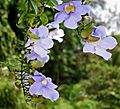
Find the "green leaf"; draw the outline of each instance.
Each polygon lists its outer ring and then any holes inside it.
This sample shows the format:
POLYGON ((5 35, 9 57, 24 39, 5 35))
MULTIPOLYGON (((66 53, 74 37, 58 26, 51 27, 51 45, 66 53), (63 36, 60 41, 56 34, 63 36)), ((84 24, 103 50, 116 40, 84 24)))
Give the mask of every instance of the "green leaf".
POLYGON ((41 20, 43 25, 47 24, 48 22, 48 18, 46 14, 44 13, 43 13, 40 18, 41 20))
POLYGON ((48 5, 52 7, 58 5, 58 2, 55 0, 50 0, 47 2, 47 6, 48 5))
POLYGON ((38 7, 37 6, 33 0, 30 0, 30 3, 34 10, 37 15, 38 9, 38 7))
POLYGON ((32 67, 35 68, 39 68, 43 66, 45 64, 43 62, 36 60, 30 62, 32 67))

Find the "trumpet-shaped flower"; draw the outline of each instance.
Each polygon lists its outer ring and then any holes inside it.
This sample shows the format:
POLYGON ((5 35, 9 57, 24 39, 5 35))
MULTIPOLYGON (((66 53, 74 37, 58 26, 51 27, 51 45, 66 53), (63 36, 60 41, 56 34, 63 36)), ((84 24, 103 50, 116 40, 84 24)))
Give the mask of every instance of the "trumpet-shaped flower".
POLYGON ((25 47, 29 47, 26 49, 31 49, 31 51, 33 51, 42 58, 46 57, 49 52, 48 48, 49 49, 52 48, 54 43, 52 39, 48 37, 49 33, 48 28, 44 26, 40 26, 39 28, 30 29, 31 32, 39 37, 39 39, 29 39, 26 44, 25 47), (29 45, 32 44, 32 46, 29 45))
POLYGON ((46 98, 52 100, 50 101, 54 101, 58 99, 59 97, 59 93, 55 90, 57 87, 57 85, 53 84, 51 78, 47 77, 46 77, 42 74, 37 71, 35 71, 34 76, 31 76, 31 79, 32 77, 35 82, 31 85, 29 89, 29 93, 32 95, 41 95, 46 98))
POLYGON ((61 12, 58 12, 55 16, 54 20, 55 20, 54 22, 58 23, 62 23, 64 21, 65 28, 66 27, 72 29, 76 29, 77 27, 77 23, 82 19, 82 15, 84 15, 88 13, 89 15, 90 11, 90 6, 88 5, 82 5, 82 2, 80 1, 70 1, 72 2, 68 2, 60 5, 59 6, 55 6, 54 8, 59 11, 61 12))
POLYGON ((106 37, 105 27, 103 26, 97 26, 99 27, 95 27, 92 33, 93 38, 94 37, 98 37, 100 39, 97 41, 90 41, 88 40, 85 44, 83 48, 83 52, 86 53, 91 53, 96 54, 102 57, 106 60, 110 59, 112 55, 111 53, 106 50, 110 50, 114 48, 117 44, 117 42, 115 38, 113 37, 106 37))

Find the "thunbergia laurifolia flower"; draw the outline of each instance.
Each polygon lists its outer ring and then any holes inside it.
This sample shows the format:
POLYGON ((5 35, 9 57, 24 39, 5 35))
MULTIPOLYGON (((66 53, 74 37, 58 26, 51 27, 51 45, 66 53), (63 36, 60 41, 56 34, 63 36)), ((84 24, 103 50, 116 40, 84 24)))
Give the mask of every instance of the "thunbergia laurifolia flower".
POLYGON ((31 85, 29 89, 29 93, 32 95, 41 95, 46 98, 52 100, 50 101, 54 101, 58 99, 59 98, 59 94, 58 91, 54 90, 57 88, 57 84, 56 86, 53 82, 52 84, 52 79, 48 77, 46 77, 42 74, 37 71, 35 71, 33 76, 30 76, 30 78, 32 78, 35 82, 31 85))
POLYGON ((88 41, 87 39, 83 48, 83 52, 86 53, 91 53, 96 54, 102 57, 106 60, 110 59, 112 55, 111 53, 106 50, 110 50, 114 48, 117 44, 117 42, 115 38, 110 36, 108 38, 106 35, 106 28, 103 26, 96 26, 98 27, 94 27, 94 29, 91 35, 93 36, 91 37, 95 37, 100 38, 96 41, 90 41, 88 38, 88 41))
POLYGON ((33 59, 33 54, 35 56, 36 54, 37 59, 42 59, 42 61, 45 57, 46 61, 45 59, 46 62, 48 60, 48 56, 49 50, 48 49, 52 48, 54 43, 52 39, 48 37, 49 33, 49 32, 48 28, 42 25, 43 26, 41 26, 37 28, 33 28, 35 29, 30 28, 30 31, 37 36, 38 36, 38 39, 31 39, 33 38, 29 39, 28 40, 25 46, 25 48, 26 46, 28 50, 29 48, 32 52, 32 54, 27 57, 31 57, 31 55, 33 59), (32 46, 30 46, 31 43, 32 46), (47 60, 46 58, 47 56, 47 60))
POLYGON ((78 25, 76 24, 82 19, 82 15, 84 15, 88 13, 89 14, 91 9, 90 5, 82 5, 82 2, 80 1, 70 1, 72 2, 67 2, 62 4, 58 6, 55 6, 54 8, 59 11, 61 11, 55 14, 54 22, 58 23, 58 24, 63 22, 64 20, 64 26, 71 29, 76 29, 78 25))
POLYGON ((47 63, 49 60, 49 55, 44 55, 46 56, 42 57, 33 51, 32 53, 32 50, 30 54, 26 54, 25 56, 30 60, 35 60, 36 59, 40 61, 40 62, 47 63))

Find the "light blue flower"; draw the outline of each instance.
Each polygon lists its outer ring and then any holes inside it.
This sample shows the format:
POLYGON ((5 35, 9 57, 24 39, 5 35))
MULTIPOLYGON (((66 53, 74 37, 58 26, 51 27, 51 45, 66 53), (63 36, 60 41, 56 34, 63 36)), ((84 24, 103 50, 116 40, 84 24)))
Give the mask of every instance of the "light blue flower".
POLYGON ((88 5, 82 5, 82 2, 80 1, 73 1, 69 2, 62 4, 58 6, 55 6, 54 8, 59 11, 61 11, 56 14, 55 15, 54 22, 58 23, 58 24, 63 22, 64 21, 65 28, 66 27, 72 29, 76 29, 78 25, 76 24, 82 19, 82 15, 84 15, 88 13, 89 15, 91 7, 88 5))
POLYGON ((30 60, 35 60, 36 59, 40 61, 40 62, 47 63, 49 60, 49 55, 44 55, 46 56, 42 57, 33 51, 31 54, 26 54, 25 56, 30 60))
POLYGON ((35 82, 31 85, 29 89, 29 93, 32 95, 41 95, 46 98, 52 100, 50 101, 54 101, 58 99, 59 98, 59 94, 58 91, 54 90, 57 88, 57 85, 53 84, 51 78, 47 77, 46 77, 42 74, 37 71, 35 71, 34 76, 31 76, 31 79, 32 77, 35 82))
POLYGON ((40 56, 42 58, 46 57, 49 52, 49 49, 52 48, 54 43, 52 39, 48 37, 49 33, 48 28, 42 25, 43 26, 41 26, 37 28, 33 28, 35 29, 30 28, 30 30, 31 32, 39 37, 39 39, 28 39, 27 44, 26 42, 25 47, 29 47, 26 49, 29 49, 33 52, 40 56), (29 45, 32 44, 31 46, 29 45))
POLYGON ((110 59, 112 55, 111 53, 106 50, 110 50, 114 48, 117 44, 117 42, 115 38, 110 36, 111 37, 106 37, 106 33, 105 28, 104 26, 97 26, 99 27, 94 27, 94 29, 92 33, 93 38, 94 37, 98 37, 100 39, 97 41, 89 41, 89 40, 85 42, 83 49, 83 52, 86 53, 91 53, 96 54, 102 57, 106 60, 110 59))

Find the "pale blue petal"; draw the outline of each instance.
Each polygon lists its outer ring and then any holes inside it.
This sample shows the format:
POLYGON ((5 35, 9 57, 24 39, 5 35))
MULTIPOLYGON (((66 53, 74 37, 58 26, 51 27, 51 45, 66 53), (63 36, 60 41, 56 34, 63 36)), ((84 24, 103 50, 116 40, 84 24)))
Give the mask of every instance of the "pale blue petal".
POLYGON ((34 52, 41 56, 41 58, 45 57, 48 53, 49 52, 40 46, 36 44, 35 46, 34 44, 34 52))
POLYGON ((72 29, 76 29, 78 27, 77 22, 76 22, 74 17, 72 15, 67 19, 65 20, 64 25, 66 27, 72 29))
POLYGON ((43 94, 43 97, 50 99, 52 101, 56 101, 59 97, 59 93, 55 90, 53 90, 45 88, 43 90, 42 96, 43 94))
POLYGON ((95 54, 96 54, 102 57, 106 60, 110 59, 112 55, 111 53, 107 52, 104 48, 98 47, 96 47, 96 49, 95 54))
POLYGON ((42 26, 38 27, 39 35, 37 35, 41 38, 46 38, 48 36, 49 32, 48 28, 46 26, 40 25, 42 26))
POLYGON ((54 21, 57 23, 61 23, 68 17, 69 17, 68 13, 67 15, 65 11, 61 11, 63 12, 56 13, 55 16, 54 21))
POLYGON ((59 11, 63 11, 64 9, 65 4, 62 4, 58 6, 53 7, 55 8, 55 9, 59 11))
POLYGON ((82 18, 80 14, 76 12, 72 13, 71 15, 77 23, 78 22, 82 19, 82 18))
POLYGON ((43 38, 45 39, 41 39, 40 42, 41 43, 37 42, 45 49, 49 49, 53 47, 54 43, 52 39, 50 38, 43 38))
POLYGON ((52 84, 52 79, 48 77, 46 78, 48 83, 47 84, 47 88, 52 89, 53 89, 57 88, 57 84, 56 86, 53 82, 52 84))
POLYGON ((95 46, 91 44, 86 42, 83 48, 83 52, 86 53, 95 53, 95 46))
POLYGON ((32 42, 33 44, 33 41, 29 39, 28 40, 25 45, 25 47, 31 46, 30 45, 32 42))
POLYGON ((36 83, 41 83, 41 81, 45 78, 47 78, 41 73, 40 73, 36 70, 35 69, 34 76, 31 75, 30 78, 33 78, 36 83))
POLYGON ((99 46, 100 46, 105 49, 113 49, 117 44, 117 42, 115 38, 113 37, 106 37, 102 39, 99 41, 99 46))
POLYGON ((69 3, 74 3, 72 4, 76 7, 80 7, 82 3, 81 1, 73 1, 69 3))
POLYGON ((34 82, 30 87, 29 89, 29 93, 32 95, 35 95, 33 94, 38 95, 42 95, 42 91, 41 88, 42 90, 42 85, 39 83, 34 82))
POLYGON ((39 34, 38 28, 34 27, 36 28, 31 29, 33 28, 30 28, 30 31, 34 34, 38 36, 39 34))
POLYGON ((81 5, 80 7, 76 7, 76 13, 77 11, 80 15, 84 15, 88 13, 89 15, 91 11, 91 9, 90 5, 81 5))
POLYGON ((102 38, 106 37, 106 28, 103 26, 97 26, 99 27, 94 27, 94 29, 92 33, 92 37, 93 36, 97 37, 102 38))

